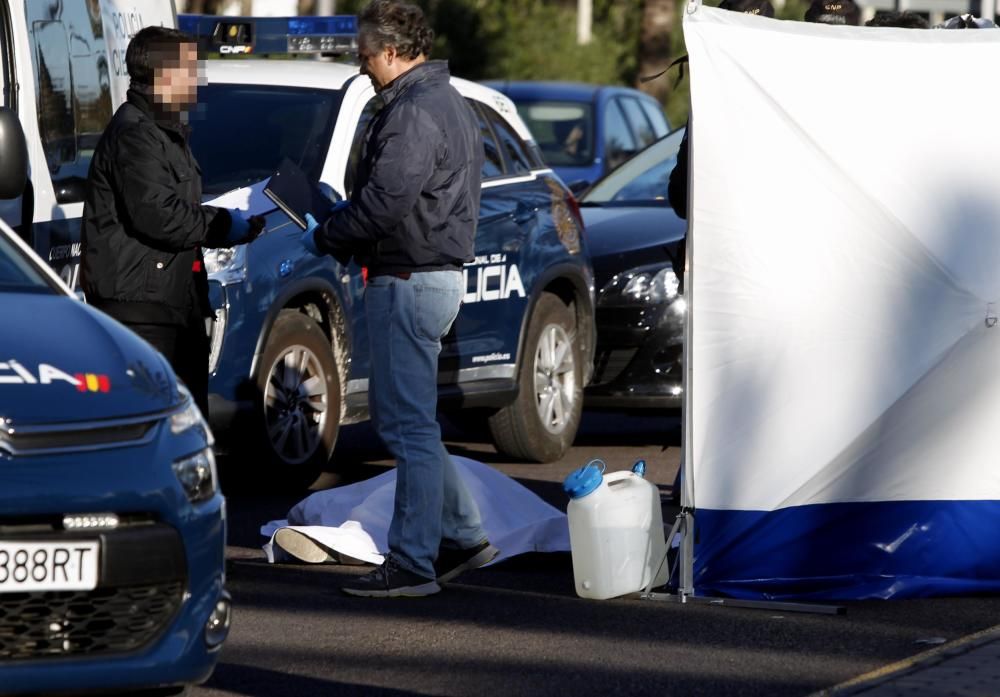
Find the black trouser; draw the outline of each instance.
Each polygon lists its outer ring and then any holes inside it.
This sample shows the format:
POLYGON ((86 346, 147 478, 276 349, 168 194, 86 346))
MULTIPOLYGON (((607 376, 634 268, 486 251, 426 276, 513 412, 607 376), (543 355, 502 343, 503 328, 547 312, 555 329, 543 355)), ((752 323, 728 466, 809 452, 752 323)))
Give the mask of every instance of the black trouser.
POLYGON ((203 415, 208 419, 208 370, 209 344, 204 319, 195 319, 186 325, 126 323, 126 326, 148 342, 165 356, 178 376, 190 391, 203 415))

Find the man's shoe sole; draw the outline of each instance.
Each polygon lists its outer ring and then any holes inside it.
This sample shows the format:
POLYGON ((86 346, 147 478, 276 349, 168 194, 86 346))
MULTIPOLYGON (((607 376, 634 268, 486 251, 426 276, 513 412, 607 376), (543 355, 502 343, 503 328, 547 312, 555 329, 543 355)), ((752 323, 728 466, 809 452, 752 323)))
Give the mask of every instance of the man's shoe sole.
POLYGON ((330 553, 328 549, 320 545, 306 535, 294 530, 284 528, 277 531, 274 538, 275 544, 299 560, 309 563, 322 563, 337 560, 330 553))
POLYGON ((493 560, 499 553, 499 549, 490 545, 462 564, 440 576, 437 579, 438 583, 447 582, 461 574, 466 572, 483 566, 493 560))
POLYGON ((346 587, 342 587, 341 591, 349 595, 360 597, 388 598, 395 597, 423 597, 435 594, 441 591, 441 588, 435 580, 430 582, 414 586, 407 586, 389 589, 359 589, 346 587))

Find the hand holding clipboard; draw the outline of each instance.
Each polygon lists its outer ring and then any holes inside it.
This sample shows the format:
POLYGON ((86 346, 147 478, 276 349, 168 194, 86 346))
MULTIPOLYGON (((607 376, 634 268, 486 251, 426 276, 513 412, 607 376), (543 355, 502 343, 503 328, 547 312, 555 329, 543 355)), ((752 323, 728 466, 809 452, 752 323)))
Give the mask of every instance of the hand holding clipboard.
POLYGON ((331 214, 334 203, 291 159, 284 158, 262 192, 269 198, 297 225, 305 231, 308 226, 306 215, 311 214, 318 224, 322 224, 331 214))

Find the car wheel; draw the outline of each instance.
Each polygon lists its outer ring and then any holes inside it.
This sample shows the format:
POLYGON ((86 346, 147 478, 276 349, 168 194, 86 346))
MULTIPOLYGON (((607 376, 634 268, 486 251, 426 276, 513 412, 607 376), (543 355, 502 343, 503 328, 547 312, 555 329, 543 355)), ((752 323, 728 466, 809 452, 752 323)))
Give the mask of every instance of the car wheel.
POLYGON ((528 327, 519 374, 519 393, 514 402, 496 412, 489 420, 490 430, 497 450, 508 455, 537 462, 552 462, 563 456, 574 440, 581 419, 583 396, 583 366, 576 334, 576 324, 573 312, 555 295, 544 293, 536 304, 528 327))
POLYGON ((294 484, 311 483, 332 454, 338 433, 341 402, 339 375, 330 342, 317 323, 306 315, 295 310, 282 310, 272 328, 262 355, 257 381, 259 392, 258 416, 270 463, 281 481, 294 484))

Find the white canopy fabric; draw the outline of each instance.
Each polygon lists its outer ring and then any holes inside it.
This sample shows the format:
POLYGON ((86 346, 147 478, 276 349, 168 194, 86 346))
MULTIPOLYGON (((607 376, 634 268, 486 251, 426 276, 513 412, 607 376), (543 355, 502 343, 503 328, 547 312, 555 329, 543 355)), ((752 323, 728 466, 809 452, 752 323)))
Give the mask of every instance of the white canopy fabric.
POLYGON ((832 26, 773 20, 701 6, 684 18, 692 93, 689 419, 691 480, 702 543, 696 549, 696 586, 738 594, 855 597, 978 591, 1000 580, 1000 538, 965 528, 1000 514, 1000 460, 993 430, 1000 421, 1000 141, 1000 95, 992 74, 1000 63, 1000 30, 914 30, 832 26), (954 560, 943 581, 928 555, 954 560), (752 560, 765 548, 776 561, 752 560), (900 583, 910 577, 936 580, 900 583))

